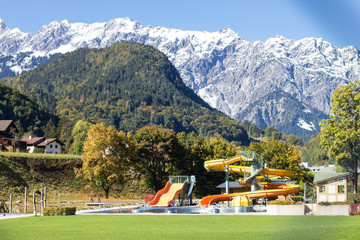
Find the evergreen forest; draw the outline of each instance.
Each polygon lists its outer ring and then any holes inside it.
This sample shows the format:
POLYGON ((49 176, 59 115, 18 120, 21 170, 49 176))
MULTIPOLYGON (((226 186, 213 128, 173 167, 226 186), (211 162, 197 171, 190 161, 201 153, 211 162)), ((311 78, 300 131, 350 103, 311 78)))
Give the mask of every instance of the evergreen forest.
POLYGON ((66 117, 71 121, 85 120, 94 123, 103 122, 108 125, 113 125, 119 130, 134 133, 138 129, 148 125, 154 125, 161 128, 171 129, 176 132, 195 133, 205 137, 218 135, 231 142, 236 142, 242 145, 249 145, 249 138, 247 132, 239 122, 212 108, 199 97, 189 88, 185 86, 178 72, 164 54, 149 46, 127 42, 120 42, 103 49, 80 49, 60 56, 48 63, 17 77, 1 79, 3 82, 36 97, 42 106, 52 113, 62 117, 66 117))

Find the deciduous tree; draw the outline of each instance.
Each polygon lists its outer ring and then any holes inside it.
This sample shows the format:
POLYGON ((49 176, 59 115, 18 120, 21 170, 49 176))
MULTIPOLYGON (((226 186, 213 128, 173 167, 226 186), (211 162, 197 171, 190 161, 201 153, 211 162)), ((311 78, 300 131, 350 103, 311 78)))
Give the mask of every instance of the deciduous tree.
POLYGON ((125 132, 117 132, 113 126, 106 127, 104 124, 97 124, 90 127, 88 131, 86 140, 84 144, 84 151, 82 156, 83 164, 81 169, 77 170, 77 176, 80 176, 94 184, 102 188, 105 192, 105 197, 108 199, 110 188, 113 184, 122 183, 134 151, 133 145, 125 132))
POLYGON ((138 130, 134 136, 134 139, 137 145, 138 162, 137 163, 138 169, 144 173, 146 185, 156 191, 160 190, 164 185, 169 176, 174 172, 175 161, 180 161, 182 152, 182 148, 178 141, 175 133, 173 130, 165 129, 161 129, 154 126, 147 126, 138 130))
POLYGON ((280 141, 276 140, 268 140, 258 143, 253 142, 247 149, 249 151, 253 151, 262 156, 264 161, 264 164, 267 163, 269 168, 282 169, 295 171, 295 176, 297 180, 301 181, 308 178, 306 169, 300 165, 301 161, 300 155, 298 149, 292 145, 285 142, 280 141))
POLYGON ((335 91, 331 99, 332 100, 331 107, 331 114, 329 119, 324 120, 320 123, 321 129, 321 145, 325 148, 329 150, 329 155, 334 158, 339 165, 350 171, 350 178, 354 186, 354 193, 357 193, 358 174, 357 170, 360 157, 360 81, 356 81, 340 87, 335 91))

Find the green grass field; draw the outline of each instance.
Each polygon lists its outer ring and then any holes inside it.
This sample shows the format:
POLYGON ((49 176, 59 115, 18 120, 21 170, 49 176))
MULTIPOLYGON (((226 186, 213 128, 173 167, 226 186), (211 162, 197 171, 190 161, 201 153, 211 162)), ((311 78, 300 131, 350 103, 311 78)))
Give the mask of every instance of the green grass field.
POLYGON ((102 240, 109 239, 206 239, 287 239, 358 239, 360 235, 360 217, 352 216, 347 217, 339 216, 270 216, 228 215, 98 215, 81 215, 77 216, 43 217, 30 217, 4 220, 0 220, 0 239, 98 239, 102 240))
POLYGON ((41 159, 78 159, 82 157, 80 155, 62 154, 53 154, 35 153, 26 153, 8 152, 2 152, 1 151, 0 156, 11 157, 20 157, 27 158, 32 159, 30 158, 41 159))

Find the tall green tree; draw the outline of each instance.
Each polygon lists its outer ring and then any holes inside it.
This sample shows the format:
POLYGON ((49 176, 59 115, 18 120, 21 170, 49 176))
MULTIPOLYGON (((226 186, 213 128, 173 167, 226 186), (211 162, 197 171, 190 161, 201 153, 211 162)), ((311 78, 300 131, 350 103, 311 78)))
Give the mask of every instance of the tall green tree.
POLYGON ((180 161, 183 149, 179 143, 174 131, 169 129, 161 129, 154 126, 147 126, 138 130, 134 136, 134 139, 137 145, 137 153, 138 157, 137 166, 140 171, 144 174, 145 180, 147 187, 152 188, 156 192, 165 186, 164 185, 169 176, 174 172, 176 161, 180 161))
POLYGON ((57 129, 52 120, 51 118, 47 123, 44 129, 44 137, 47 138, 56 138, 58 137, 58 133, 57 129))
POLYGON ((91 125, 91 123, 87 121, 81 120, 79 120, 75 125, 72 130, 71 137, 73 143, 70 149, 70 153, 73 154, 81 155, 83 151, 83 148, 86 137, 89 129, 91 125))
POLYGON ((68 152, 69 148, 68 150, 70 144, 72 140, 71 136, 72 130, 72 125, 70 121, 65 117, 62 117, 59 122, 58 125, 58 133, 59 141, 63 143, 65 152, 68 152))
POLYGON ((106 127, 104 124, 98 124, 96 125, 92 125, 89 129, 86 140, 84 144, 84 151, 82 157, 83 165, 82 163, 82 168, 76 171, 78 177, 81 177, 90 181, 90 183, 100 187, 105 191, 105 198, 108 198, 110 189, 112 185, 121 183, 123 182, 132 157, 134 152, 133 145, 126 133, 122 132, 117 132, 113 126, 106 127))
POLYGON ((218 189, 216 189, 216 186, 223 181, 225 175, 222 173, 207 172, 204 167, 204 161, 210 158, 213 154, 213 148, 211 148, 209 141, 193 132, 189 134, 185 134, 184 132, 177 134, 177 138, 184 149, 181 159, 181 161, 177 161, 176 168, 176 174, 185 175, 195 175, 196 179, 196 185, 202 187, 194 187, 194 194, 198 197, 202 197, 211 194, 217 193, 218 189))
POLYGON ((338 165, 350 170, 350 179, 354 187, 354 193, 358 192, 357 185, 358 187, 358 174, 357 170, 360 158, 360 81, 355 81, 336 89, 332 96, 331 109, 330 118, 321 122, 320 124, 321 128, 321 145, 325 148, 329 150, 329 156, 335 159, 338 165))
POLYGON ((211 154, 207 160, 214 159, 228 158, 231 157, 235 156, 237 153, 238 149, 237 147, 221 137, 222 136, 218 135, 215 137, 211 137, 208 143, 211 150, 211 154))

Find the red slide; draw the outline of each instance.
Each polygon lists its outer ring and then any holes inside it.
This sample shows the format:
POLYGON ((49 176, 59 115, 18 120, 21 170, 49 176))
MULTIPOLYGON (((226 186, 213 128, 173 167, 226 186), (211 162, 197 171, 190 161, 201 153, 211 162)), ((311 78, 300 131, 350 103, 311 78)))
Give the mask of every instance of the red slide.
POLYGON ((186 183, 186 181, 182 183, 176 183, 172 184, 170 183, 172 182, 168 181, 165 187, 159 191, 157 193, 154 199, 151 201, 149 203, 150 206, 169 206, 174 200, 177 195, 181 193, 186 183))

